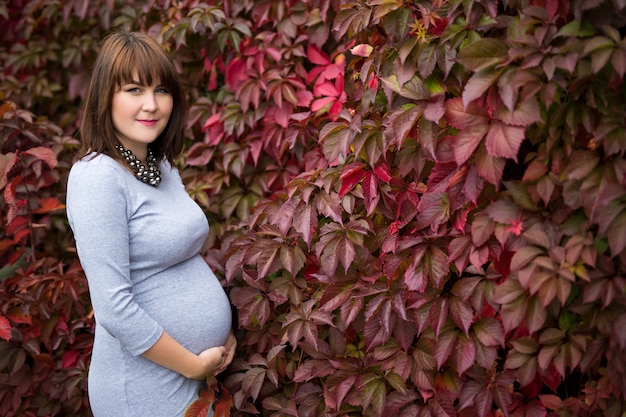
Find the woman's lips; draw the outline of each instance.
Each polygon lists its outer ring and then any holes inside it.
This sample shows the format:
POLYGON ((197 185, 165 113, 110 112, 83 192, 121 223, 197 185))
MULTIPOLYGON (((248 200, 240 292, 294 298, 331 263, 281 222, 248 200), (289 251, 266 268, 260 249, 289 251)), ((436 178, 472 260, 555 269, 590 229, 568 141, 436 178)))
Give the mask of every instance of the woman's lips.
POLYGON ((157 120, 136 120, 140 123, 146 126, 153 126, 157 124, 157 120))

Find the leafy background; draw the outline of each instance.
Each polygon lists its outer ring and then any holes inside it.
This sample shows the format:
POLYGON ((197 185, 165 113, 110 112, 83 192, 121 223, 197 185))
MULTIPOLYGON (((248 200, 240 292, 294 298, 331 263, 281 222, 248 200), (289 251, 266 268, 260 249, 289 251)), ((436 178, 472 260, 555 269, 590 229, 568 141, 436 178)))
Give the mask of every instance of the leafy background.
MULTIPOLYGON (((220 380, 224 404, 233 404, 231 415, 296 416, 624 416, 626 412, 626 160, 626 86, 626 0, 475 0, 265 1, 209 2, 189 1, 12 0, 0 2, 0 149, 0 217, 0 414, 7 416, 89 416, 85 393, 93 323, 86 286, 63 211, 65 179, 77 146, 77 127, 90 68, 104 33, 121 24, 150 33, 173 54, 192 100, 187 146, 178 163, 189 193, 204 208, 212 227, 205 258, 221 277, 238 314, 239 349, 235 362, 220 380)), ((196 415, 213 393, 205 393, 190 414, 196 415)))

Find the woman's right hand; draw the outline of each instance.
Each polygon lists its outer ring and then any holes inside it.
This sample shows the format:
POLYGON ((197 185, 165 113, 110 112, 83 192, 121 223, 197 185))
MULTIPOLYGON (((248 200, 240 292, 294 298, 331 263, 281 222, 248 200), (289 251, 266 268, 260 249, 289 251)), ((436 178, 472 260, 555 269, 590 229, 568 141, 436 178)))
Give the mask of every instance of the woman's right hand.
POLYGON ((192 376, 193 379, 203 380, 210 377, 213 377, 215 373, 222 365, 227 354, 225 346, 217 346, 205 350, 198 354, 200 367, 199 365, 197 374, 192 376))

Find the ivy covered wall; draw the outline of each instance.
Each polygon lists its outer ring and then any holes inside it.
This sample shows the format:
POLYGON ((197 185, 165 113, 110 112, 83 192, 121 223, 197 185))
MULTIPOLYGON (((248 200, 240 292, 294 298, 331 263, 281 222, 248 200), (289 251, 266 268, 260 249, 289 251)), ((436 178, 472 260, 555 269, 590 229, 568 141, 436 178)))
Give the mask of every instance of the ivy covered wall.
POLYGON ((64 2, 14 0, 0 3, 0 100, 0 161, 1 217, 5 227, 0 234, 0 414, 10 416, 45 415, 88 415, 84 394, 93 322, 84 280, 63 215, 64 182, 77 142, 76 131, 86 80, 101 37, 114 26, 125 24, 153 35, 172 53, 186 81, 192 104, 185 151, 178 162, 189 193, 205 210, 213 228, 205 257, 223 281, 238 314, 239 353, 221 380, 224 404, 233 403, 231 415, 316 416, 597 416, 622 417, 626 411, 626 117, 626 18, 624 0, 508 0, 244 1, 230 2, 77 0, 64 2))

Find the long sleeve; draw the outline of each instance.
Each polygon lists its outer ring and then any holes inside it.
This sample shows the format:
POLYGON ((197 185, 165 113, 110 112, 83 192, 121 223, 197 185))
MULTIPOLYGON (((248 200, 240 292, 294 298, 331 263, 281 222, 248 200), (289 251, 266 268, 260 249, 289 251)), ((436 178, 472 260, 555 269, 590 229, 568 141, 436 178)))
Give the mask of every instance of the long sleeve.
POLYGON ((96 322, 114 337, 133 355, 140 355, 156 343, 164 329, 135 302, 131 277, 129 223, 133 210, 131 206, 132 196, 127 183, 128 178, 121 174, 122 166, 116 167, 114 161, 100 157, 86 162, 82 161, 73 166, 69 176, 66 207, 68 219, 74 234, 79 258, 87 278, 96 322))

